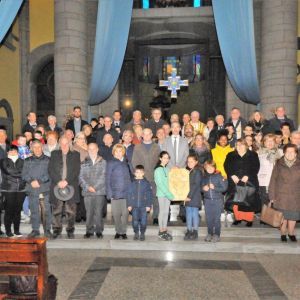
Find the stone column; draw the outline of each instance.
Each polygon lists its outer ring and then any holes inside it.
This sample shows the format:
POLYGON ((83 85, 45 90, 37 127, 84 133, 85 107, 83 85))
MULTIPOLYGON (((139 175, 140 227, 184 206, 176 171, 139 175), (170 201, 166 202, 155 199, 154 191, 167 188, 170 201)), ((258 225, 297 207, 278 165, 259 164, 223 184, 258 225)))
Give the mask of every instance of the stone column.
POLYGON ((261 59, 261 107, 262 111, 267 117, 271 117, 275 107, 282 104, 286 109, 287 115, 295 121, 297 121, 297 95, 296 72, 297 30, 297 0, 263 0, 262 5, 262 37, 261 44, 262 48, 261 59))
POLYGON ((87 116, 87 99, 88 87, 87 64, 87 15, 86 0, 55 0, 55 51, 54 58, 55 80, 55 111, 59 124, 63 124, 65 120, 65 115, 72 111, 73 106, 77 105, 81 106, 84 120, 87 116))

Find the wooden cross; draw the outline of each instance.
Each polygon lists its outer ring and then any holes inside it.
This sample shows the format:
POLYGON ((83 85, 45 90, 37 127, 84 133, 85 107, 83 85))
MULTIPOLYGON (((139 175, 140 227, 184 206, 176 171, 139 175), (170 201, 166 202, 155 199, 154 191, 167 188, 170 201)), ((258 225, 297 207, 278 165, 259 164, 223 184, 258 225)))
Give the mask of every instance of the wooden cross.
POLYGON ((162 87, 167 87, 171 92, 171 98, 177 98, 177 91, 180 90, 180 87, 189 85, 188 80, 181 80, 180 76, 177 76, 177 70, 176 68, 172 68, 172 71, 171 76, 168 77, 168 80, 160 80, 159 82, 159 86, 162 87))

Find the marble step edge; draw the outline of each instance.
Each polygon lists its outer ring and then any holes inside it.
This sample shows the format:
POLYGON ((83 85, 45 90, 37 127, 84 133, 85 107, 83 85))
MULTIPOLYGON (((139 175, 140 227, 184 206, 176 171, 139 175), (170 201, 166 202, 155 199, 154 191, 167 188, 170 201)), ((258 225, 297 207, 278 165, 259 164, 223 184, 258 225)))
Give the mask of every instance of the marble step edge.
MULTIPOLYGON (((259 228, 255 227, 251 228, 241 227, 223 227, 220 234, 224 237, 250 238, 263 238, 261 239, 269 238, 273 239, 273 238, 277 239, 280 235, 279 230, 274 228, 259 228)), ((180 226, 172 226, 168 228, 174 237, 183 237, 186 231, 186 227, 180 226)), ((157 236, 158 232, 158 226, 147 226, 146 236, 157 236)), ((113 236, 115 234, 115 230, 113 225, 105 225, 103 235, 109 235, 113 236)), ((86 226, 81 224, 79 225, 75 225, 75 234, 82 235, 86 232, 86 226)), ((28 234, 31 230, 31 226, 27 224, 21 228, 24 234, 28 234)), ((203 237, 207 235, 206 227, 200 227, 199 232, 199 236, 203 237)), ((130 237, 134 234, 131 226, 129 224, 128 228, 127 233, 130 237)), ((300 235, 300 230, 298 229, 295 231, 300 235)))
POLYGON ((108 240, 99 242, 83 241, 78 240, 69 241, 65 243, 61 243, 58 241, 53 241, 47 244, 47 248, 50 249, 97 250, 112 250, 135 251, 153 251, 198 252, 215 252, 238 253, 276 254, 300 254, 300 246, 288 243, 289 244, 280 244, 280 242, 274 243, 252 243, 246 244, 238 242, 228 242, 208 243, 201 241, 191 242, 173 241, 169 242, 161 241, 147 241, 143 242, 135 241, 120 241, 108 240))

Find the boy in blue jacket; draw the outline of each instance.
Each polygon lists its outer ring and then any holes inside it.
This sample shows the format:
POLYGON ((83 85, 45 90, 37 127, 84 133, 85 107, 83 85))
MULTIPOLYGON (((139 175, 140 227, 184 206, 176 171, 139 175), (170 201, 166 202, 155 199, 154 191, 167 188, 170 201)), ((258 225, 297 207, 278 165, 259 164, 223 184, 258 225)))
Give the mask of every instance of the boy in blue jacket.
POLYGON ((134 172, 135 178, 133 182, 129 185, 127 203, 128 209, 132 214, 132 224, 134 232, 134 240, 138 240, 143 241, 145 240, 145 234, 147 223, 147 212, 150 212, 151 209, 153 196, 151 184, 144 178, 144 167, 141 165, 137 165, 134 172))
POLYGON ((224 206, 223 202, 224 198, 223 193, 227 190, 228 186, 227 180, 223 178, 221 174, 216 172, 216 165, 214 161, 206 161, 204 165, 205 173, 202 183, 202 188, 204 196, 205 213, 206 217, 207 227, 208 233, 204 241, 211 242, 216 242, 220 241, 221 227, 221 221, 220 221, 222 210, 223 212, 224 206))

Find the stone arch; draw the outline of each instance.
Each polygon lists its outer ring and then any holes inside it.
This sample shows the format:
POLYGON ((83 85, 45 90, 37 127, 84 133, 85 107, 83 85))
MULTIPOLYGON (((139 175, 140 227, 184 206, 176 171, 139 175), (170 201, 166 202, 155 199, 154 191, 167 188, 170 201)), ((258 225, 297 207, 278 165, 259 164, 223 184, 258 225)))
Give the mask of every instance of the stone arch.
POLYGON ((37 80, 38 76, 44 67, 50 62, 54 60, 54 43, 48 43, 35 48, 28 56, 28 66, 29 67, 25 68, 26 74, 22 74, 25 81, 23 84, 23 110, 22 115, 24 122, 26 119, 26 114, 31 110, 36 112, 37 104, 37 80))
POLYGON ((7 117, 0 117, 0 124, 5 126, 7 130, 7 134, 9 139, 12 140, 13 138, 13 123, 14 121, 13 116, 13 112, 10 103, 5 99, 1 99, 0 102, 0 109, 2 108, 5 110, 6 114, 7 117))

